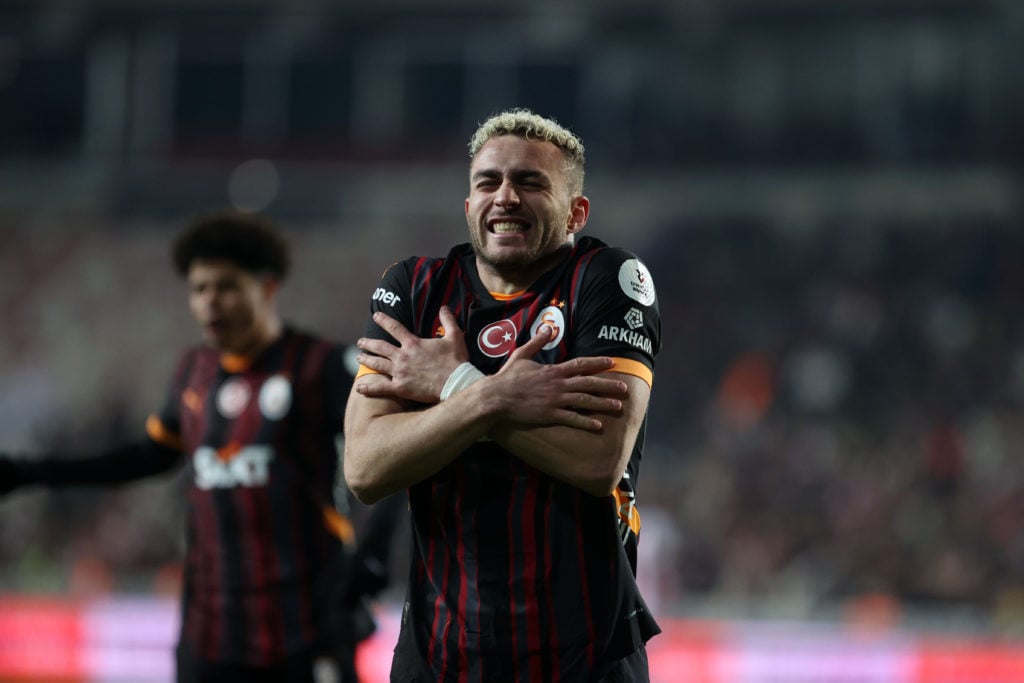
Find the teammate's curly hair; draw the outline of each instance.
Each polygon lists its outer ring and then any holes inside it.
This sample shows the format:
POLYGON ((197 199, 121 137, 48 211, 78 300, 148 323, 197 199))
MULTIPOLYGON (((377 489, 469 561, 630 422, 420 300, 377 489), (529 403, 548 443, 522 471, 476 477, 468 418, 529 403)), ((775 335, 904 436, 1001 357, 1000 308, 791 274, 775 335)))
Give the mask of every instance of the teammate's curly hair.
POLYGON ((291 253, 290 244, 272 220, 264 216, 235 210, 221 210, 200 215, 190 222, 174 242, 172 249, 172 259, 179 274, 186 276, 193 260, 223 260, 237 265, 248 272, 271 274, 283 280, 288 275, 291 263, 291 253))
POLYGON ((579 137, 552 119, 541 116, 525 108, 517 108, 496 114, 483 122, 473 135, 468 145, 470 158, 474 158, 483 145, 492 137, 509 134, 519 136, 529 140, 543 140, 553 143, 562 150, 566 160, 565 170, 570 183, 571 190, 575 193, 582 193, 584 176, 585 153, 584 146, 579 137))

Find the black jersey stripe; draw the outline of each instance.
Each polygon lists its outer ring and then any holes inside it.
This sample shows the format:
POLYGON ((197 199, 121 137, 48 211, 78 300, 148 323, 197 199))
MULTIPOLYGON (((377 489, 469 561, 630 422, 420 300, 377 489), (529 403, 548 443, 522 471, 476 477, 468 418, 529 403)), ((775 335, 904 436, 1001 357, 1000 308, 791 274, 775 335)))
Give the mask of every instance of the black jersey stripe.
MULTIPOLYGON (((433 280, 441 266, 439 262, 431 262, 426 259, 420 259, 417 263, 413 273, 413 295, 416 303, 414 310, 418 312, 418 315, 423 315, 430 308, 426 305, 429 292, 429 288, 424 285, 433 280)), ((421 327, 424 323, 422 318, 416 322, 417 327, 421 327)))
MULTIPOLYGON (((200 510, 211 519, 203 522, 216 530, 216 545, 208 545, 204 559, 207 566, 200 570, 212 579, 219 593, 230 593, 235 591, 234 579, 238 574, 238 554, 236 550, 237 539, 230 514, 230 505, 225 502, 223 492, 215 490, 204 496, 200 510)), ((203 644, 210 659, 221 660, 228 656, 237 643, 232 640, 231 627, 233 615, 224 610, 211 619, 207 640, 203 644)), ((206 403, 206 436, 201 444, 214 447, 219 443, 227 422, 217 408, 217 396, 226 376, 223 370, 217 365, 214 370, 216 379, 206 385, 211 387, 206 403)))
MULTIPOLYGON (((265 585, 267 572, 270 568, 270 554, 262 540, 261 515, 259 511, 260 503, 256 498, 262 498, 262 491, 251 487, 243 487, 236 491, 236 501, 250 531, 241 536, 240 540, 243 546, 249 572, 250 586, 265 585)), ((247 647, 260 654, 261 665, 266 665, 281 655, 275 649, 271 640, 269 615, 272 611, 267 603, 268 596, 246 589, 248 595, 243 601, 243 615, 249 626, 247 647)))
POLYGON ((521 491, 523 484, 518 476, 514 462, 510 458, 507 466, 509 479, 512 483, 506 517, 506 524, 509 564, 507 582, 509 605, 511 647, 514 666, 513 675, 515 680, 521 681, 530 674, 527 669, 520 670, 519 664, 527 651, 528 627, 525 620, 521 618, 519 606, 525 603, 523 583, 519 578, 525 573, 517 541, 516 521, 522 518, 524 498, 521 491))
MULTIPOLYGON (((451 268, 453 272, 441 293, 437 309, 440 310, 440 305, 451 303, 455 292, 466 292, 466 274, 463 270, 462 263, 458 262, 452 264, 451 268)), ((452 306, 454 315, 459 315, 463 306, 452 306)))
MULTIPOLYGON (((229 491, 220 489, 212 492, 212 502, 217 511, 216 515, 220 539, 220 568, 221 583, 228 595, 239 595, 242 589, 240 584, 244 569, 240 544, 240 526, 237 516, 234 498, 229 491)), ((217 642, 217 659, 230 659, 231 653, 244 650, 247 644, 245 639, 246 631, 245 626, 246 620, 237 601, 225 601, 217 642)))
POLYGON ((527 651, 529 655, 529 672, 531 680, 544 680, 536 654, 540 649, 540 620, 537 584, 540 568, 538 564, 538 547, 536 529, 536 507, 538 498, 537 483, 535 477, 526 477, 523 493, 523 514, 517 525, 522 544, 523 562, 523 573, 521 580, 524 590, 524 602, 520 607, 525 615, 527 630, 527 651))
MULTIPOLYGON (((588 584, 587 572, 581 571, 580 580, 581 609, 586 630, 587 642, 586 652, 588 668, 594 664, 594 645, 596 638, 596 628, 594 616, 594 609, 591 598, 591 588, 588 584)), ((576 547, 576 553, 580 567, 587 567, 587 551, 586 540, 582 529, 578 529, 575 535, 576 547)), ((574 508, 575 506, 577 519, 586 514, 583 510, 583 492, 575 492, 574 508)))
MULTIPOLYGON (((574 266, 572 275, 568 285, 569 292, 568 301, 569 309, 566 313, 567 323, 567 335, 571 335, 571 338, 576 339, 578 324, 576 318, 576 313, 580 289, 584 280, 583 276, 586 271, 586 264, 589 263, 589 258, 585 256, 578 261, 574 266)), ((566 348, 566 353, 570 350, 566 348)))
MULTIPOLYGON (((309 497, 309 491, 298 479, 301 475, 300 447, 293 452, 281 451, 278 456, 282 460, 276 474, 283 479, 284 486, 276 486, 271 489, 274 500, 275 520, 281 520, 275 527, 273 538, 276 553, 279 557, 292 559, 289 576, 299 581, 312 581, 311 570, 307 565, 311 545, 308 535, 322 523, 319 518, 311 525, 308 510, 310 501, 302 499, 309 497)), ((299 591, 285 590, 278 595, 286 631, 297 641, 310 639, 315 629, 314 607, 299 591)), ((293 378, 296 374, 294 369, 300 365, 308 347, 309 338, 292 336, 284 348, 284 356, 280 369, 293 378)), ((281 438, 286 434, 287 444, 301 444, 303 436, 297 421, 289 420, 281 438)), ((302 402, 302 396, 294 396, 293 400, 302 402)))
MULTIPOLYGON (((449 646, 443 641, 449 637, 451 625, 445 602, 448 588, 447 554, 440 549, 436 534, 431 533, 427 536, 428 542, 426 560, 426 579, 431 585, 429 595, 434 595, 433 618, 430 640, 429 654, 431 666, 441 672, 441 680, 444 680, 447 664, 445 657, 449 646)), ((431 492, 430 499, 436 499, 443 494, 440 482, 434 481, 429 486, 431 492)), ((423 521, 426 525, 446 524, 447 520, 428 519, 423 521)))
MULTIPOLYGON (((232 652, 251 651, 258 654, 265 664, 271 661, 271 653, 259 646, 268 638, 265 620, 260 617, 269 609, 266 604, 268 595, 252 588, 265 585, 266 563, 261 561, 265 551, 263 538, 254 530, 255 508, 252 488, 244 485, 218 491, 217 495, 230 503, 232 509, 224 514, 223 519, 232 523, 231 533, 237 549, 228 555, 237 568, 234 575, 240 577, 239 584, 234 587, 239 596, 237 608, 229 609, 230 647, 232 652)), ((266 424, 258 410, 244 410, 232 423, 225 443, 217 444, 222 447, 246 444, 266 444, 266 424)), ((232 377, 233 381, 246 382, 250 392, 249 402, 258 401, 258 388, 248 378, 232 377)))
POLYGON ((539 618, 546 636, 543 652, 543 662, 546 679, 558 683, 560 663, 551 659, 557 657, 560 650, 559 636, 555 605, 558 598, 553 580, 558 569, 554 564, 552 556, 553 548, 558 538, 551 526, 552 499, 551 482, 545 481, 545 492, 541 500, 541 509, 538 521, 538 527, 543 532, 542 559, 543 571, 541 575, 543 583, 542 589, 545 599, 541 602, 539 618))
MULTIPOLYGON (((465 620, 457 630, 457 651, 459 655, 459 671, 463 673, 459 680, 467 680, 471 667, 476 661, 471 663, 468 656, 468 648, 473 647, 470 643, 471 633, 479 633, 479 624, 473 619, 474 615, 469 609, 470 593, 475 581, 469 559, 476 555, 475 540, 476 526, 472 514, 475 504, 470 496, 461 496, 455 502, 454 517, 456 545, 455 549, 457 580, 457 592, 456 596, 457 614, 464 615, 465 620)), ((466 469, 457 462, 454 471, 457 490, 472 491, 477 487, 466 487, 466 469)))

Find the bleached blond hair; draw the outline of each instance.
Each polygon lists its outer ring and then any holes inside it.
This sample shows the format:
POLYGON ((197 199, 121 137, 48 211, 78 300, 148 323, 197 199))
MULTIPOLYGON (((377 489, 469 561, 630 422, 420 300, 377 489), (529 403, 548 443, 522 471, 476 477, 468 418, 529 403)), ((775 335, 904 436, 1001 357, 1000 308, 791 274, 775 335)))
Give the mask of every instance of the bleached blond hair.
POLYGON ((564 167, 570 190, 574 194, 581 194, 583 189, 585 156, 584 146, 579 137, 552 119, 541 116, 526 108, 518 108, 496 114, 482 123, 472 137, 468 145, 470 159, 474 158, 484 144, 493 137, 504 135, 515 135, 528 140, 547 141, 557 146, 563 153, 566 162, 564 167))

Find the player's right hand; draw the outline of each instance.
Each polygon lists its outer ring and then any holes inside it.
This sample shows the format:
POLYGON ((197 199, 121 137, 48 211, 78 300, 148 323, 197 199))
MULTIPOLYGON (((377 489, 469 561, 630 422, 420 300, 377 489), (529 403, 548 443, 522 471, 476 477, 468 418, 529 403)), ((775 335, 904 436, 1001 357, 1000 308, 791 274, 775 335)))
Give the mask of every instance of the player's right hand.
POLYGON ((425 339, 417 337, 398 321, 382 312, 374 313, 374 321, 398 342, 398 346, 383 340, 360 338, 356 344, 363 352, 356 358, 360 364, 385 376, 387 381, 356 382, 356 391, 362 395, 374 397, 393 397, 432 405, 439 402, 441 390, 452 371, 469 358, 463 333, 454 314, 446 307, 441 307, 439 317, 444 333, 442 337, 425 339))

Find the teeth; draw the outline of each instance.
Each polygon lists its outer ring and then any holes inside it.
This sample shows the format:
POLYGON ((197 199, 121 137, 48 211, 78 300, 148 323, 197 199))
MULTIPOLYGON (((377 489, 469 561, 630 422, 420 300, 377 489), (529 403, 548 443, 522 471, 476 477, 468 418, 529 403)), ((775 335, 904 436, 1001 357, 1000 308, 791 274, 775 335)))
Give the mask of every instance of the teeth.
POLYGON ((525 227, 518 223, 512 222, 500 222, 492 225, 492 230, 496 233, 516 233, 525 231, 525 227))

